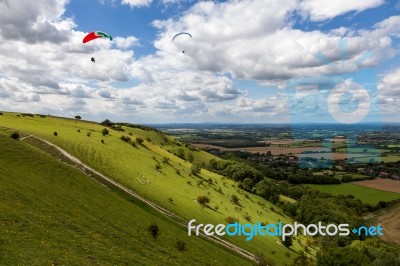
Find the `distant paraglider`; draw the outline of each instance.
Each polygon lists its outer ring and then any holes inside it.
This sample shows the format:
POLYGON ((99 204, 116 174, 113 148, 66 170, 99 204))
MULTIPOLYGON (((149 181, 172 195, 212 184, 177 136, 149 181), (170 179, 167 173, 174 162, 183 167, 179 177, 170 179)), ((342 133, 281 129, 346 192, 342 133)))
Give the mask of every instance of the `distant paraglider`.
POLYGON ((86 43, 95 39, 100 38, 109 38, 111 42, 113 40, 112 36, 106 33, 99 31, 95 31, 97 32, 92 32, 86 35, 83 40, 83 43, 86 43))
MULTIPOLYGON (((95 31, 97 32, 92 32, 88 34, 83 38, 82 42, 85 43, 86 43, 99 38, 107 38, 111 41, 113 40, 112 36, 106 33, 99 31, 95 31)), ((91 57, 91 62, 95 63, 95 58, 93 57, 91 57)))
MULTIPOLYGON (((190 36, 188 37, 192 38, 192 35, 190 33, 186 32, 182 32, 175 34, 172 39, 172 43, 173 42, 178 38, 182 38, 179 36, 190 36)), ((182 53, 185 53, 185 50, 182 50, 182 53)))

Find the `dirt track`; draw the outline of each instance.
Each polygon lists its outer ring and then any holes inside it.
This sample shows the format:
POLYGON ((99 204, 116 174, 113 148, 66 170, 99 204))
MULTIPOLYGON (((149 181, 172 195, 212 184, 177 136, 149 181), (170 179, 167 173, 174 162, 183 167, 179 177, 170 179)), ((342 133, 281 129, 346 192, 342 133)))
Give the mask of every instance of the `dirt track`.
MULTIPOLYGON (((46 149, 43 149, 43 145, 36 146, 46 152, 52 156, 72 166, 77 168, 90 177, 110 187, 117 189, 126 193, 131 196, 144 202, 159 212, 163 215, 169 217, 183 227, 187 228, 188 222, 183 219, 176 214, 146 199, 133 191, 101 173, 80 161, 80 160, 66 151, 54 144, 48 141, 32 135, 28 135, 20 139, 23 140, 30 138, 40 141, 43 144, 47 145, 46 149), (49 153, 48 148, 57 150, 49 153), (55 153, 57 154, 55 157, 55 153)), ((228 241, 215 236, 206 236, 202 231, 202 236, 214 242, 219 244, 236 253, 252 261, 257 261, 256 256, 250 252, 239 247, 233 244, 228 241)))

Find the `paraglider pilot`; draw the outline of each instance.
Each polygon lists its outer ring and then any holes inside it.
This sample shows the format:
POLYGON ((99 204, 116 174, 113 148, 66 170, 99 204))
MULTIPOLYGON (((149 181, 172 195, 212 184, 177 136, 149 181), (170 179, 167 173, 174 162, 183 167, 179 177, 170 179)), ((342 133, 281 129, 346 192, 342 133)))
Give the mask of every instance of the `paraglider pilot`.
POLYGON ((91 57, 91 62, 95 63, 95 58, 93 57, 91 57))

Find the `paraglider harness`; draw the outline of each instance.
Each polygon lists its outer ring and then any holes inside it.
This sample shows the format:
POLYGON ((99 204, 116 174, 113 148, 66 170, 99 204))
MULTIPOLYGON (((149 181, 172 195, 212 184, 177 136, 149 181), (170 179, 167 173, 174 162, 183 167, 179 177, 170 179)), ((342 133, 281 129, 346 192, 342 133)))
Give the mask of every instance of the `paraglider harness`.
POLYGON ((95 63, 95 58, 93 57, 91 57, 91 62, 95 63))

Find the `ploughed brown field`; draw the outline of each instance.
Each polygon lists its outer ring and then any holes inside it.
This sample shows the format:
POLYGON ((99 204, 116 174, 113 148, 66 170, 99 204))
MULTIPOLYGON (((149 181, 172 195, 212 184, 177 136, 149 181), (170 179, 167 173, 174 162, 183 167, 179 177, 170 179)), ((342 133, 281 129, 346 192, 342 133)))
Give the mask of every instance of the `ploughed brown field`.
POLYGON ((400 181, 396 180, 388 179, 378 178, 373 180, 369 180, 350 182, 353 184, 367 187, 386 191, 400 193, 400 181))

